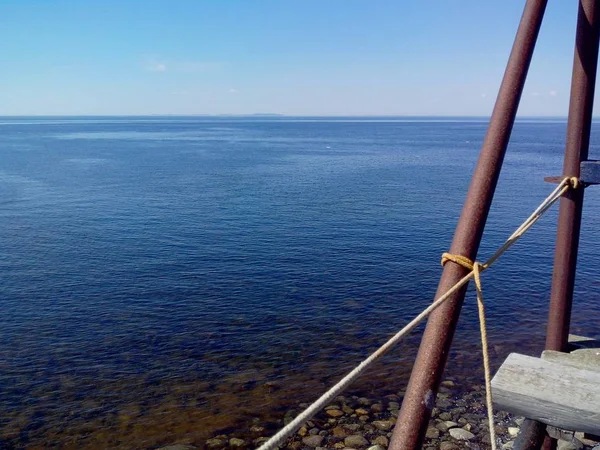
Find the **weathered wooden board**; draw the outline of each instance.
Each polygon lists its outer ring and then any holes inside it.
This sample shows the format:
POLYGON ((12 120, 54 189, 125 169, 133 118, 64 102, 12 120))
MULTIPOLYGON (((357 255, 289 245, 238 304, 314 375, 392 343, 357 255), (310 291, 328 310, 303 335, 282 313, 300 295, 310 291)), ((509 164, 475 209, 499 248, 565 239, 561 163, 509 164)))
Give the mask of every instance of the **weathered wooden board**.
POLYGON ((546 424, 565 429, 596 434, 600 434, 600 372, 579 368, 528 356, 512 353, 506 360, 492 380, 492 390, 496 407, 546 424))
POLYGON ((582 161, 580 168, 580 178, 584 183, 589 184, 600 184, 600 161, 592 160, 582 161))
POLYGON ((568 338, 569 344, 569 348, 572 352, 572 350, 587 348, 595 348, 600 349, 600 340, 592 338, 576 335, 569 334, 568 338))
POLYGON ((549 350, 542 351, 542 359, 551 362, 597 372, 600 373, 600 349, 594 349, 591 348, 587 349, 582 349, 576 350, 571 353, 566 353, 549 350))

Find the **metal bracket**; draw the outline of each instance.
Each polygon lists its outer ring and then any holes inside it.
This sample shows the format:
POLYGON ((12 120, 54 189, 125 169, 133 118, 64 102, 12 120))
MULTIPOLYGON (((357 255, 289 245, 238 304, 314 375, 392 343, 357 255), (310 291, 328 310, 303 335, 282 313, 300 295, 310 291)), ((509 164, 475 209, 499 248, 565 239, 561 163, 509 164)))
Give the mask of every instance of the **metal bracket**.
MULTIPOLYGON (((588 160, 586 161, 582 161, 580 165, 580 179, 581 183, 585 186, 594 185, 600 184, 600 160, 588 160)), ((564 179, 564 176, 551 176, 549 177, 545 177, 544 181, 551 183, 558 184, 564 179)))

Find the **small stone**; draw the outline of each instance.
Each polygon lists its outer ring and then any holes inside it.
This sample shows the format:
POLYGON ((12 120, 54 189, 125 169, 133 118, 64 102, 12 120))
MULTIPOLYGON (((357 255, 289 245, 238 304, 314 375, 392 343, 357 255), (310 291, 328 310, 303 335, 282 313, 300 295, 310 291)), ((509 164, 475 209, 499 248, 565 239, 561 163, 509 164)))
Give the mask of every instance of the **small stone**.
POLYGON ((361 415, 363 416, 359 416, 359 420, 362 422, 366 423, 369 419, 370 418, 366 415, 361 415))
POLYGON ((240 448, 246 446, 246 441, 242 439, 236 438, 231 438, 229 441, 229 446, 235 448, 240 448))
POLYGON ((344 427, 345 428, 352 431, 356 431, 360 429, 362 425, 360 424, 345 424, 344 427))
POLYGON ((330 405, 329 405, 324 408, 326 411, 329 410, 338 410, 341 408, 338 405, 332 404, 330 405))
POLYGON ((354 413, 354 410, 350 407, 346 405, 345 404, 342 408, 342 411, 347 414, 350 414, 354 413))
POLYGON ((306 426, 302 426, 298 431, 297 434, 301 436, 302 437, 306 436, 308 433, 308 428, 307 430, 306 426))
POLYGON ((466 430, 459 428, 451 428, 449 431, 450 435, 454 438, 458 440, 469 440, 474 438, 474 434, 466 430))
POLYGON ((206 448, 209 449, 220 449, 224 447, 225 446, 225 442, 223 440, 214 438, 216 439, 208 439, 205 443, 206 448))
POLYGON ((577 450, 578 447, 572 442, 567 441, 560 439, 558 441, 557 449, 560 450, 577 450))
POLYGON ((597 445, 593 447, 592 450, 600 450, 600 445, 597 445))
POLYGON ((371 405, 372 403, 368 398, 362 397, 357 400, 360 405, 367 406, 371 405))
POLYGON ((345 448, 345 444, 343 442, 339 442, 334 444, 334 448, 338 449, 339 450, 343 449, 345 448))
POLYGON ((377 436, 372 442, 373 444, 381 446, 385 448, 389 445, 389 439, 384 436, 377 436))
POLYGON ((518 417, 514 419, 514 420, 518 427, 522 426, 523 423, 525 419, 523 418, 525 417, 518 417))
POLYGON ((255 447, 259 447, 263 444, 269 440, 269 439, 270 438, 262 436, 264 437, 260 437, 254 440, 253 443, 255 447))
POLYGON ((443 432, 445 432, 449 430, 451 428, 457 427, 459 425, 455 422, 449 421, 443 421, 445 422, 438 423, 436 426, 437 429, 443 432))
POLYGON ((467 431, 471 431, 472 426, 470 426, 472 425, 468 423, 464 425, 463 428, 463 429, 467 431))
POLYGON ((391 402, 390 402, 388 406, 388 410, 395 410, 399 409, 400 405, 398 402, 393 401, 391 402))
POLYGON ((302 439, 302 443, 303 443, 307 446, 312 448, 319 447, 321 444, 324 438, 323 436, 315 435, 310 435, 312 436, 305 437, 302 439))
POLYGON ((371 405, 371 410, 375 412, 382 412, 384 411, 384 407, 381 403, 378 403, 371 405))
POLYGON ((357 435, 352 435, 345 438, 344 441, 346 447, 359 448, 367 446, 369 443, 362 435, 356 434, 357 435))
POLYGON ((446 421, 448 421, 452 419, 452 418, 451 414, 447 412, 444 412, 439 414, 439 419, 446 421))
POLYGON ((251 432, 254 433, 258 433, 256 434, 262 433, 265 431, 265 427, 260 426, 256 425, 253 425, 250 429, 251 432))
POLYGON ((388 431, 392 428, 393 424, 393 423, 389 421, 377 420, 372 422, 373 425, 378 429, 384 431, 388 431))
POLYGON ((314 436, 314 435, 318 435, 320 430, 318 428, 314 427, 309 430, 309 435, 314 436))
POLYGON ((369 413, 369 411, 363 408, 358 408, 355 410, 356 414, 361 415, 368 415, 369 413))
POLYGON ((514 445, 514 441, 508 441, 502 445, 502 449, 505 450, 509 450, 513 449, 514 445))
POLYGON ((348 434, 344 428, 340 426, 337 426, 331 430, 331 432, 334 437, 341 438, 345 438, 348 434))
POLYGON ((320 430, 318 434, 321 436, 325 437, 329 435, 328 431, 324 430, 320 430))
POLYGON ((468 421, 464 418, 462 417, 458 419, 458 423, 462 425, 464 425, 468 423, 468 421))
POLYGON ((375 445, 370 447, 366 450, 385 450, 385 448, 379 445, 375 445))
POLYGON ((445 380, 441 382, 441 385, 445 387, 455 387, 455 383, 453 381, 449 380, 445 380))
POLYGON ((298 441, 294 441, 287 446, 288 449, 293 450, 298 450, 302 448, 303 446, 302 442, 298 441))
POLYGON ((439 450, 458 450, 459 448, 457 445, 451 442, 446 441, 442 441, 439 445, 439 450))
POLYGON ((340 417, 344 415, 344 412, 343 412, 338 409, 331 409, 326 411, 326 414, 331 417, 335 418, 340 417))
POLYGON ((429 427, 427 430, 426 434, 426 438, 432 439, 436 439, 439 438, 439 431, 437 428, 433 427, 429 427))
POLYGON ((511 437, 515 437, 518 435, 520 430, 519 427, 508 427, 508 433, 511 437))

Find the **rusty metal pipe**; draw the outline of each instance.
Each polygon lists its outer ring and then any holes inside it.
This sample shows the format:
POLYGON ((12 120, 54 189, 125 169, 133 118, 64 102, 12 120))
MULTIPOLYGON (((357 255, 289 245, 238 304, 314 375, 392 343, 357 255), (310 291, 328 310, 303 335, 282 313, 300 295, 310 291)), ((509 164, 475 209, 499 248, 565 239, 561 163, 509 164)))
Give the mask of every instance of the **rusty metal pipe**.
MULTIPOLYGON (((600 22, 600 6, 596 0, 580 0, 579 8, 574 60, 563 172, 563 176, 579 176, 581 162, 588 159, 588 153, 598 58, 600 22)), ((550 304, 546 342, 546 349, 567 352, 570 320, 573 295, 584 193, 583 189, 572 190, 561 199, 559 213, 550 304)))
MULTIPOLYGON (((547 0, 527 0, 484 141, 449 252, 462 255, 475 260, 510 136, 528 70, 546 6, 547 0)), ((466 290, 465 287, 436 310, 430 317, 425 330, 403 403, 390 444, 390 450, 413 450, 421 447, 443 372, 466 290)), ((455 264, 446 264, 439 283, 436 298, 440 296, 466 274, 467 270, 455 264)))
MULTIPOLYGON (((598 58, 600 19, 600 8, 596 0, 580 0, 578 14, 566 142, 563 171, 563 176, 579 176, 581 162, 587 159, 590 135, 598 58)), ((567 351, 580 231, 584 193, 583 189, 569 191, 560 201, 556 244, 545 349, 560 351, 567 351)), ((528 420, 524 423, 523 433, 528 434, 520 441, 531 445, 515 445, 515 449, 524 450, 539 449, 539 437, 544 434, 545 427, 533 426, 534 421, 528 420)), ((556 441, 546 435, 542 447, 546 450, 556 449, 556 441)))

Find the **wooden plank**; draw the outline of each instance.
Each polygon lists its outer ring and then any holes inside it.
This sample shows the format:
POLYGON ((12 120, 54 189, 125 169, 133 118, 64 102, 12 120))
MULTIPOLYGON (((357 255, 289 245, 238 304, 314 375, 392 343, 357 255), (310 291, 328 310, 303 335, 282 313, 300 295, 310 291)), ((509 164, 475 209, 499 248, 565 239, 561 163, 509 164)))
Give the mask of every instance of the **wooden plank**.
POLYGON ((600 373, 600 349, 580 349, 570 353, 566 353, 549 350, 542 351, 542 358, 546 361, 593 371, 600 373))
POLYGON ((569 344, 569 349, 572 351, 577 349, 588 348, 595 348, 600 349, 600 340, 592 338, 570 334, 568 338, 569 344))
POLYGON ((600 184, 600 161, 594 160, 590 160, 586 161, 582 161, 580 168, 580 180, 586 184, 600 184))
POLYGON ((533 419, 549 425, 569 430, 600 434, 600 373, 514 353, 509 355, 492 380, 492 388, 495 404, 497 408, 533 419))

